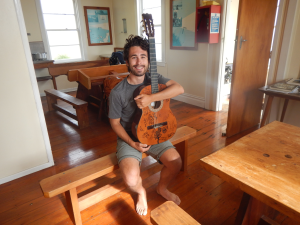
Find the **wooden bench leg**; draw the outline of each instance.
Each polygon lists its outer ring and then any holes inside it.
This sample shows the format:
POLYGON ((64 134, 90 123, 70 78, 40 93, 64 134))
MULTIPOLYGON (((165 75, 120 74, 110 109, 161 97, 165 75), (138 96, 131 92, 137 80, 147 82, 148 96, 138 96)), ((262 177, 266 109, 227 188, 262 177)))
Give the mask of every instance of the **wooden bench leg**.
POLYGON ((179 143, 174 145, 176 148, 176 149, 180 155, 182 160, 182 166, 181 171, 187 171, 187 166, 188 150, 188 141, 186 140, 184 141, 183 141, 179 143))
POLYGON ((89 126, 89 122, 87 106, 85 107, 76 107, 76 112, 79 128, 81 129, 89 126))
POLYGON ((48 107, 48 109, 49 111, 53 111, 54 110, 53 105, 53 104, 57 104, 57 99, 51 96, 46 94, 47 101, 48 107))
POLYGON ((81 215, 80 213, 78 201, 78 197, 77 193, 76 188, 74 188, 66 192, 65 193, 67 204, 73 217, 72 219, 74 220, 76 225, 82 225, 81 215))

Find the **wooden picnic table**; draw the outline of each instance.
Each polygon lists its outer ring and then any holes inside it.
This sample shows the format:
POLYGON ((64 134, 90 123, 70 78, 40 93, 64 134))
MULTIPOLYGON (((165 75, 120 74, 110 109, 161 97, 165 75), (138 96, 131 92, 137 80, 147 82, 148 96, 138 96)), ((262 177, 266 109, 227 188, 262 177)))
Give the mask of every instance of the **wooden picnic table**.
POLYGON ((280 122, 275 121, 253 132, 222 149, 202 159, 201 164, 206 170, 218 176, 227 182, 239 188, 245 192, 241 206, 238 214, 236 224, 257 224, 266 211, 270 209, 274 209, 273 215, 276 216, 278 211, 292 219, 300 222, 300 128, 280 122))

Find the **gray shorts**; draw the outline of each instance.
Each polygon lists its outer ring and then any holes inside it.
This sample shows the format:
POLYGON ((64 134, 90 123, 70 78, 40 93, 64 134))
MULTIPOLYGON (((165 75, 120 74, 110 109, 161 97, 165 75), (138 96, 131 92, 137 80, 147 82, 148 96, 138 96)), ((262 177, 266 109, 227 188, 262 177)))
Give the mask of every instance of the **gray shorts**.
MULTIPOLYGON (((142 152, 139 151, 133 148, 124 141, 122 139, 118 138, 117 141, 117 152, 116 154, 119 164, 123 159, 128 158, 133 158, 137 159, 140 163, 141 165, 142 157, 142 152)), ((151 146, 149 150, 146 152, 145 153, 151 156, 155 159, 160 163, 161 163, 159 160, 161 156, 162 156, 164 152, 171 148, 175 148, 171 143, 170 141, 165 141, 165 142, 151 146)))

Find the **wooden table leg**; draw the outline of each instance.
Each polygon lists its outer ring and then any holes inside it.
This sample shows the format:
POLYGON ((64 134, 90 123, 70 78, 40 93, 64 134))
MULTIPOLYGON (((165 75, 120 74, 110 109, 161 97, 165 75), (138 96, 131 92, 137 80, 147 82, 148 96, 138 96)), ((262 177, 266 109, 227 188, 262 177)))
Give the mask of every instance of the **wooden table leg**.
POLYGON ((265 224, 262 222, 266 222, 270 224, 275 225, 276 224, 274 220, 279 213, 279 212, 267 205, 256 199, 251 196, 249 202, 246 213, 243 219, 242 225, 252 225, 265 224))
POLYGON ((54 76, 52 76, 52 80, 54 89, 57 90, 56 77, 54 76))
POLYGON ((289 100, 290 99, 285 99, 285 100, 282 112, 280 122, 284 122, 283 121, 288 104, 289 100))
POLYGON ((250 195, 244 192, 240 205, 238 211, 236 219, 234 225, 241 225, 243 222, 244 217, 246 213, 247 208, 249 203, 249 201, 251 197, 250 195))
POLYGON ((265 109, 263 113, 263 116, 261 122, 260 127, 263 127, 265 124, 265 122, 271 108, 272 103, 274 96, 270 95, 270 96, 268 95, 266 95, 266 97, 268 96, 268 100, 267 100, 265 109))

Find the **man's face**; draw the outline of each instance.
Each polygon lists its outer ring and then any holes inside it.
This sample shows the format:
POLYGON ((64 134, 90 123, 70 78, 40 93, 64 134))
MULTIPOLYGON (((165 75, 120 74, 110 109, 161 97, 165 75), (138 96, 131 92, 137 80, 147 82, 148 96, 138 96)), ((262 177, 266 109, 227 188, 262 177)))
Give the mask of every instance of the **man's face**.
POLYGON ((148 58, 148 52, 142 49, 138 46, 134 46, 129 49, 129 53, 128 62, 126 62, 128 68, 130 73, 136 76, 143 76, 146 72, 148 69, 149 65, 148 58))

